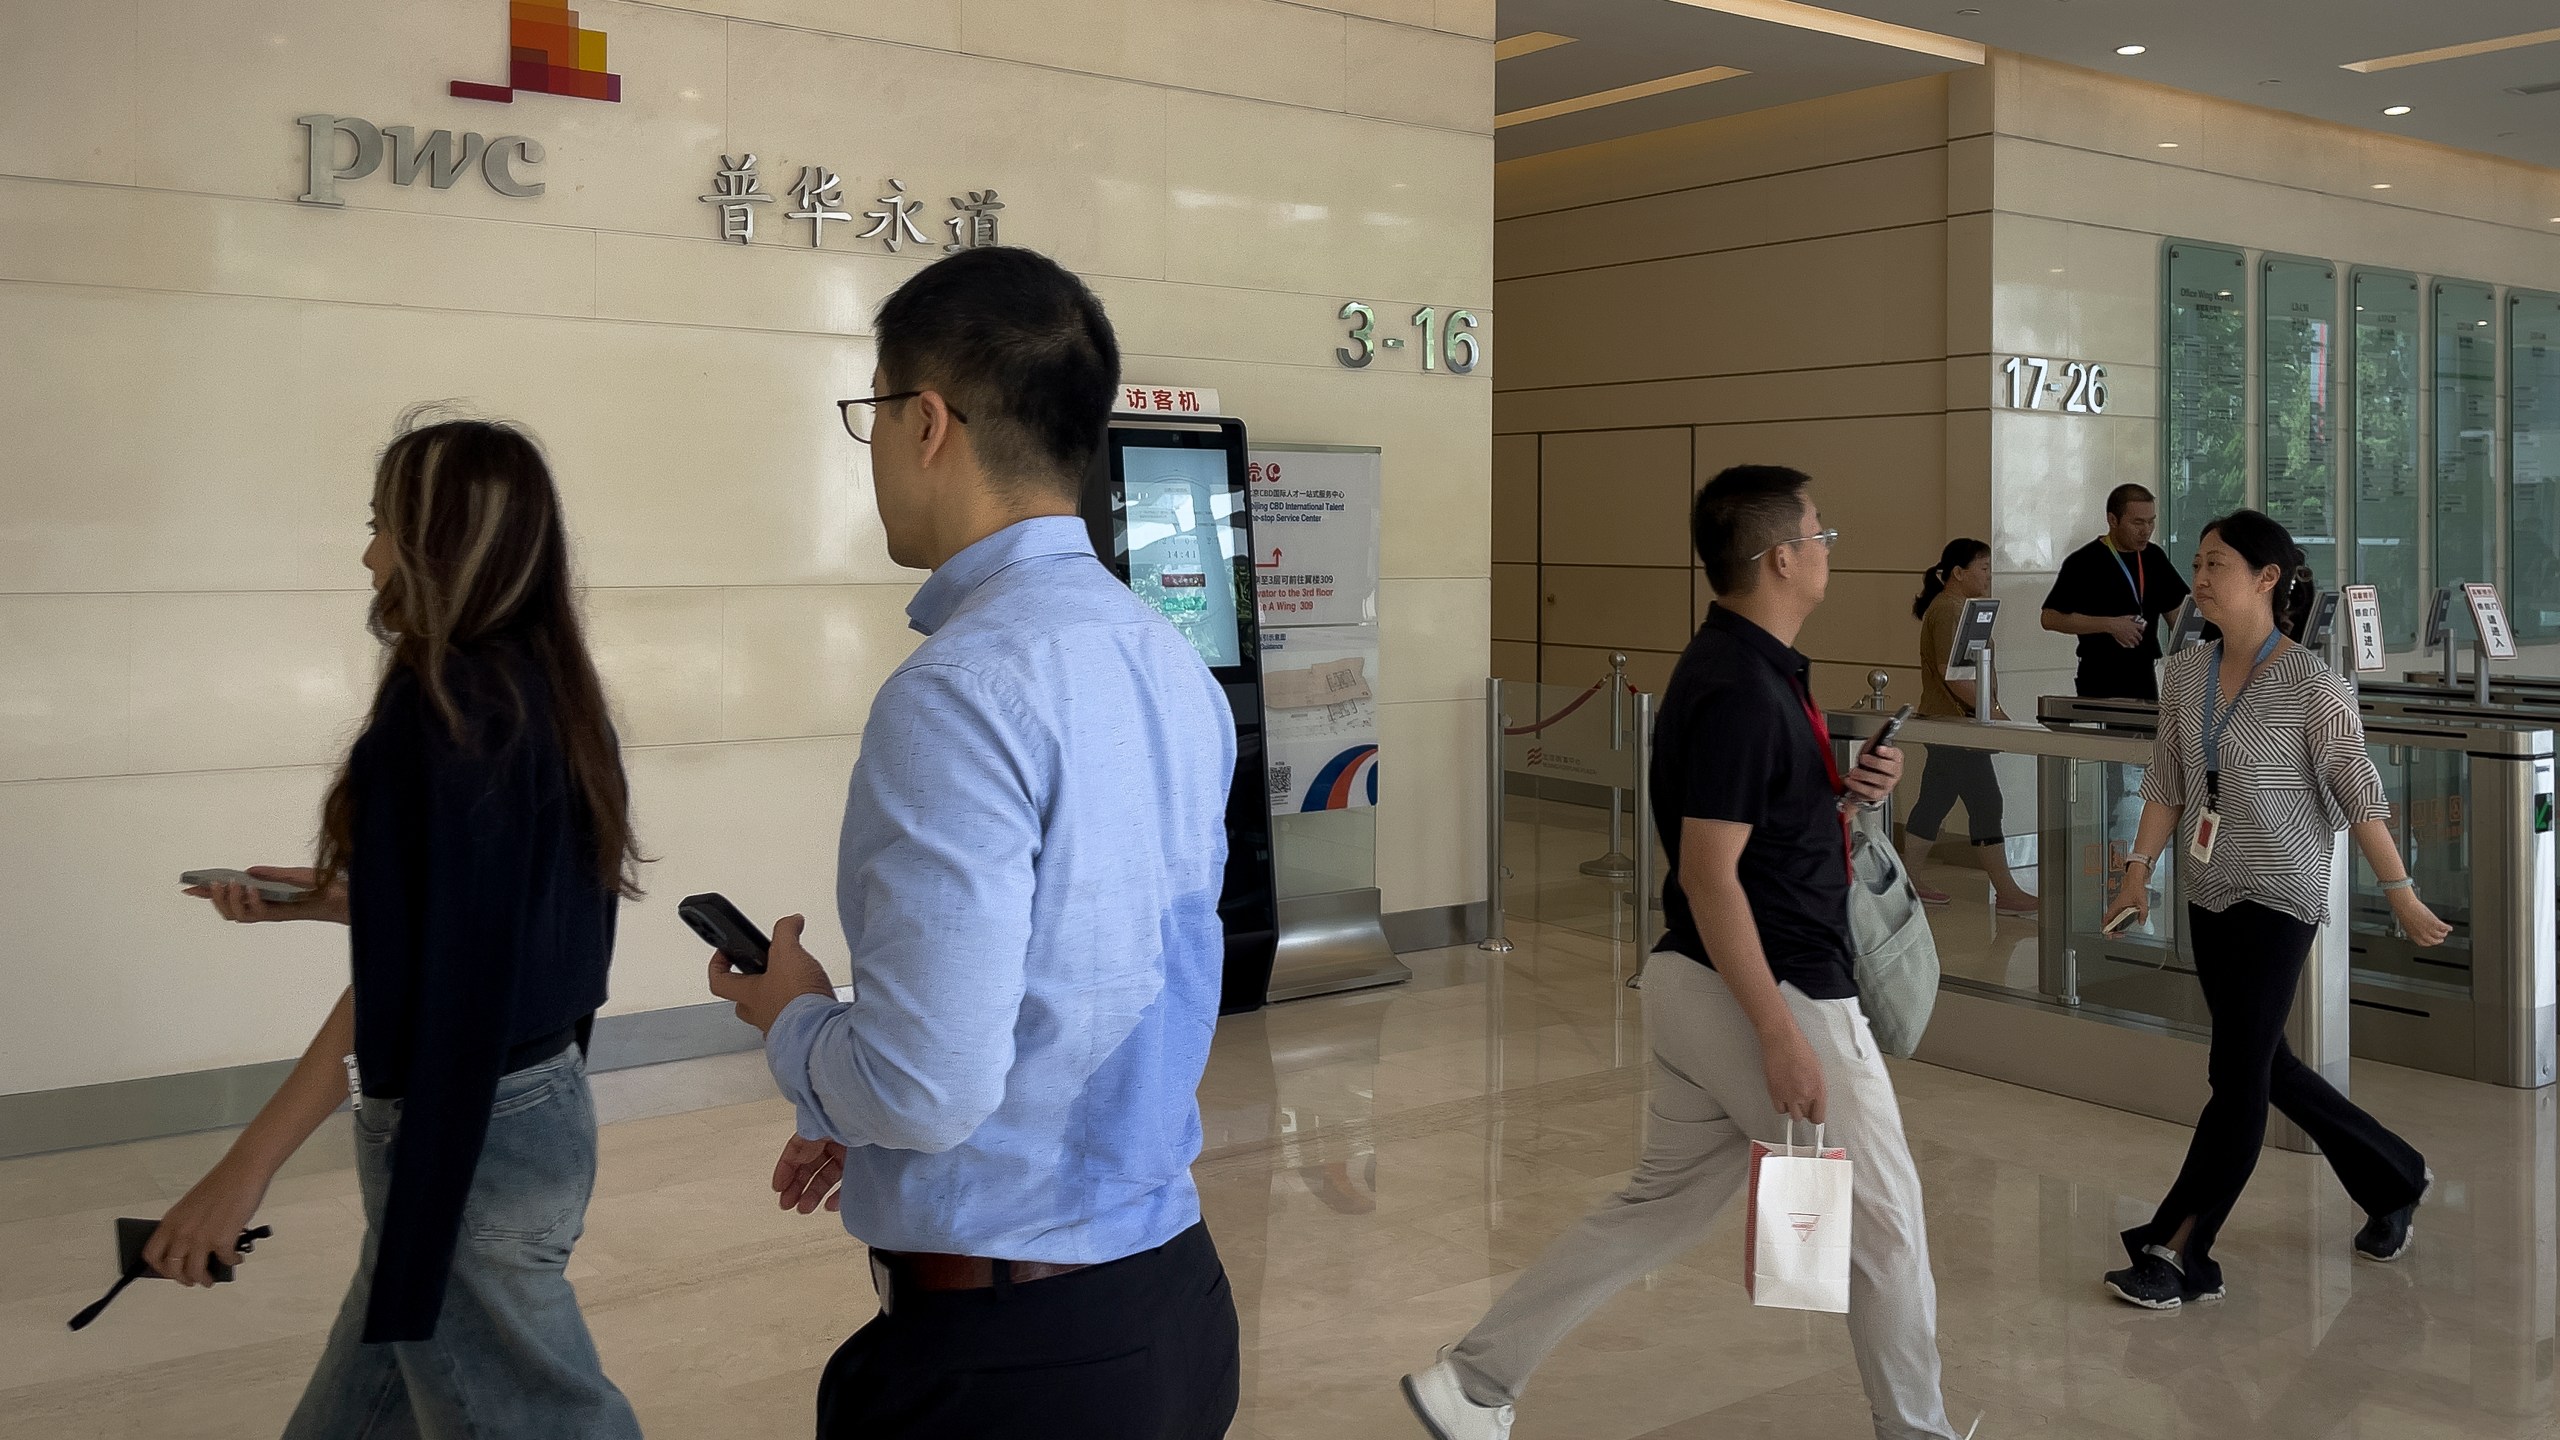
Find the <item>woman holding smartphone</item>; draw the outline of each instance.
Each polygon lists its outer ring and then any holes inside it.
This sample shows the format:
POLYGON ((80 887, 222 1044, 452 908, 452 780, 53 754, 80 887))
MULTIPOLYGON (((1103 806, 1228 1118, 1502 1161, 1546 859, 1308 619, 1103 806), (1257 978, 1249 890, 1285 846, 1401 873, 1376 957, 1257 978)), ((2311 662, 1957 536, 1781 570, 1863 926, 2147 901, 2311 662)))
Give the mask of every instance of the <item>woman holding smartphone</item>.
POLYGON ((2205 526, 2194 564, 2194 599, 2222 639, 2176 653, 2166 665, 2154 759, 2141 789, 2145 802, 2134 851, 2108 913, 2148 918, 2150 884, 2173 840, 2185 847, 2188 919, 2200 985, 2212 1020, 2208 1067, 2212 1090, 2178 1177, 2150 1223, 2122 1234, 2132 1265, 2104 1277, 2111 1294, 2154 1310, 2223 1297, 2224 1281, 2210 1248, 2256 1165, 2271 1104, 2311 1136, 2368 1221, 2355 1238, 2356 1253, 2375 1262, 2398 1259, 2412 1240, 2414 1211, 2433 1179, 2420 1154, 2294 1057, 2282 1034, 2317 925, 2326 919, 2335 833, 2345 827, 2381 883, 2399 927, 2419 947, 2438 945, 2450 930, 2418 897, 2387 827, 2389 812, 2352 697, 2335 674, 2294 642, 2312 604, 2314 582, 2288 532, 2265 514, 2243 509, 2205 526))
POLYGON ((358 1269, 320 1362, 286 1431, 289 1440, 375 1435, 633 1438, 640 1432, 628 1402, 605 1377, 564 1270, 593 1186, 597 1140, 583 1057, 591 1017, 603 1001, 619 900, 635 894, 635 849, 618 746, 582 635, 557 490, 536 446, 504 424, 455 420, 406 430, 383 453, 374 479, 372 539, 363 555, 376 592, 370 619, 388 654, 370 717, 325 800, 316 868, 250 872, 308 888, 311 899, 279 905, 238 884, 194 888, 231 921, 314 919, 349 925, 353 979, 290 1077, 213 1170, 166 1214, 145 1255, 162 1274, 207 1284, 207 1256, 226 1259, 278 1169, 349 1092, 341 1057, 353 1055, 362 1090, 355 1121, 359 1177, 368 1228, 358 1269))

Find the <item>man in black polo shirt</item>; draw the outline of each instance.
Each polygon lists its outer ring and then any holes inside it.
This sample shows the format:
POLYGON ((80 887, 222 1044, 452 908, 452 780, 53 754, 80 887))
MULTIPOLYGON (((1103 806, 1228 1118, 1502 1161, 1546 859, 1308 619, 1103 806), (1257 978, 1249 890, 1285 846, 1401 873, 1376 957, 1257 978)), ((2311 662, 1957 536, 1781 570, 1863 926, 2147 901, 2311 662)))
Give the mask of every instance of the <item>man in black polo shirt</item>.
POLYGON ((2172 612, 2189 596, 2189 588, 2162 550, 2151 542, 2157 519, 2156 497, 2143 485, 2128 483, 2115 488, 2107 498, 2108 532, 2067 556, 2043 604, 2040 620, 2045 630, 2078 636, 2077 695, 2086 698, 2158 699, 2156 665, 2162 654, 2154 619, 2172 612))
POLYGON ((1944 1412, 1921 1196, 1888 1074, 1857 1002, 1847 908, 1846 804, 1885 798, 1903 768, 1895 750, 1869 751, 1842 777, 1793 638, 1824 596, 1833 531, 1824 529, 1800 471, 1755 465, 1723 471, 1698 494, 1692 539, 1719 600, 1674 670, 1657 723, 1651 787, 1670 872, 1663 895, 1668 930, 1645 967, 1641 996, 1657 1070, 1640 1164, 1623 1191, 1552 1244, 1466 1337, 1403 1385, 1410 1404, 1437 1440, 1503 1440, 1529 1374, 1563 1337, 1618 1290, 1690 1249, 1745 1182, 1751 1140, 1783 1143, 1791 1120, 1825 1125, 1824 1144, 1844 1146, 1854 1166, 1850 1329, 1879 1438, 1929 1440, 1954 1436, 1944 1412))

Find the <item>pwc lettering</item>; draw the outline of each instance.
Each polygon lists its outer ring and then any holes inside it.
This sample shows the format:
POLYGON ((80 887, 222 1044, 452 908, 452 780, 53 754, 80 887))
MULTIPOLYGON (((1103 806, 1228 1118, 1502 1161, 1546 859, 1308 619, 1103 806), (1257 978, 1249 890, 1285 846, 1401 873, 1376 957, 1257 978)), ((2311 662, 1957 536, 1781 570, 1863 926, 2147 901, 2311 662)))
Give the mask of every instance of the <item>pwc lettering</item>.
POLYGON ((300 203, 329 206, 343 206, 336 184, 374 175, 388 154, 392 183, 408 187, 423 173, 431 188, 446 189, 475 167, 493 192, 509 197, 528 198, 544 194, 546 183, 521 179, 517 169, 541 163, 545 153, 540 142, 517 134, 490 138, 468 131, 457 140, 450 130, 437 130, 420 139, 412 126, 379 127, 361 118, 318 114, 296 117, 306 132, 307 182, 300 203), (353 158, 339 164, 341 134, 353 142, 353 158))

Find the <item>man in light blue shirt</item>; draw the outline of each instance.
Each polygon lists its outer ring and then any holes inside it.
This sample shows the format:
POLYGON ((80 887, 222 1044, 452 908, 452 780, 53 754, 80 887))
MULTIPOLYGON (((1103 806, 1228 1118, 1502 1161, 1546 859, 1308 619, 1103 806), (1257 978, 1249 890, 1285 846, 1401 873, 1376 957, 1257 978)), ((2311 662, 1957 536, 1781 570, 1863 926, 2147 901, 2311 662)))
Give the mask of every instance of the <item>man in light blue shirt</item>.
POLYGON ((876 494, 892 559, 934 571, 908 609, 925 641, 879 690, 851 781, 839 856, 838 898, 855 998, 841 1003, 792 916, 777 923, 767 972, 736 976, 714 957, 710 986, 766 1034, 769 1066, 798 1119, 773 1179, 785 1207, 840 1209, 847 1230, 870 1246, 882 1313, 838 1350, 819 1389, 819 1435, 1217 1438, 1237 1402, 1237 1319, 1188 1169, 1202 1142, 1195 1097, 1216 1021, 1223 947, 1218 913, 1235 732, 1223 695, 1196 651, 1095 558, 1075 498, 1105 434, 1119 359, 1100 304, 1064 269, 1025 250, 966 251, 920 272, 881 307, 873 397, 843 403, 848 430, 871 446, 876 494))

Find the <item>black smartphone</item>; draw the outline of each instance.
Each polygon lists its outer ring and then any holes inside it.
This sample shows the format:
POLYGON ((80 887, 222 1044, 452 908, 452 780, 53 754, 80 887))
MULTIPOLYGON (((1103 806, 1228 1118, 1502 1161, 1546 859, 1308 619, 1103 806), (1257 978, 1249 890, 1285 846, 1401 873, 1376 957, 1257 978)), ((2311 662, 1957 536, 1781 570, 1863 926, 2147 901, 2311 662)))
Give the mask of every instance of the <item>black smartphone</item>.
POLYGON ((1865 749, 1869 751, 1892 745, 1896 739, 1900 730, 1915 712, 1915 705, 1904 704, 1888 718, 1877 734, 1868 743, 1865 749))
POLYGON ((715 892, 686 897, 679 904, 676 911, 693 932, 729 960, 732 969, 743 973, 762 974, 769 964, 770 939, 724 896, 715 892))
MULTIPOLYGON (((161 1223, 153 1219, 117 1218, 116 1227, 120 1275, 141 1278, 164 1278, 143 1260, 144 1249, 161 1223)), ((216 1283, 228 1283, 235 1279, 234 1268, 215 1257, 208 1256, 209 1277, 216 1283)))

